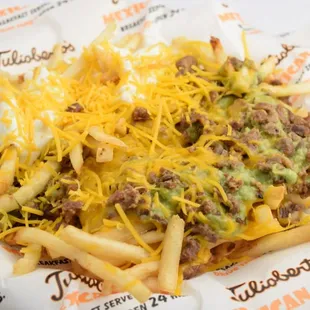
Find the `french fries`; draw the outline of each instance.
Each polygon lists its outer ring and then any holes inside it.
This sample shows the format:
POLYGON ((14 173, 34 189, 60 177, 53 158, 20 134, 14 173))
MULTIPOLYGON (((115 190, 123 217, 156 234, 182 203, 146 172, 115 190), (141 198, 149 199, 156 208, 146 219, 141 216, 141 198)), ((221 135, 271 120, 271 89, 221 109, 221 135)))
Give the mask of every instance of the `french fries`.
POLYGON ((160 293, 160 289, 158 281, 158 278, 156 277, 150 277, 143 280, 143 283, 154 293, 160 293))
POLYGON ((310 85, 309 81, 305 82, 302 82, 298 84, 291 84, 283 86, 282 85, 278 86, 274 86, 269 84, 262 83, 260 87, 263 91, 271 93, 274 96, 278 97, 282 97, 296 95, 300 95, 309 94, 310 92, 310 85))
POLYGON ((17 161, 17 150, 15 146, 10 146, 5 150, 2 159, 1 157, 2 164, 0 168, 0 195, 2 195, 7 192, 7 191, 12 184, 13 184, 15 173, 17 161))
POLYGON ((233 253, 229 256, 230 258, 249 257, 257 257, 270 252, 288 248, 310 241, 310 224, 298 227, 278 233, 272 234, 250 242, 244 243, 244 247, 233 253))
POLYGON ((158 277, 159 287, 161 291, 170 293, 174 293, 177 287, 179 264, 180 259, 183 240, 184 232, 184 227, 185 223, 180 217, 175 215, 170 219, 165 235, 164 239, 164 243, 159 267, 159 273, 158 277))
POLYGON ((259 77, 261 81, 265 81, 266 78, 274 72, 276 64, 276 58, 273 56, 269 57, 260 65, 260 66, 258 70, 258 77, 259 77))
POLYGON ((61 44, 56 44, 53 50, 53 53, 51 57, 48 62, 47 67, 47 68, 51 70, 56 68, 57 64, 62 60, 62 48, 61 44))
MULTIPOLYGON (((111 229, 108 231, 102 232, 104 231, 99 231, 93 234, 97 236, 124 242, 131 240, 133 238, 131 232, 125 227, 124 227, 120 229, 116 228, 111 229)), ((136 231, 142 235, 148 231, 154 228, 154 225, 150 223, 136 223, 135 226, 136 231)), ((130 242, 133 243, 133 241, 130 242)))
POLYGON ((78 175, 79 173, 80 175, 84 160, 83 159, 83 147, 81 143, 78 143, 71 151, 69 155, 70 156, 70 160, 74 169, 78 175))
POLYGON ((110 281, 122 290, 130 292, 135 298, 141 302, 145 302, 151 294, 151 291, 140 281, 126 272, 83 251, 78 248, 71 245, 51 234, 34 228, 23 228, 17 233, 16 238, 17 242, 22 243, 30 243, 39 244, 45 247, 45 248, 54 250, 58 252, 63 256, 72 260, 76 260, 81 266, 102 279, 110 281))
POLYGON ((212 47, 214 54, 216 62, 220 63, 218 64, 223 64, 225 61, 227 57, 225 53, 222 45, 219 39, 211 36, 210 43, 212 47))
POLYGON ((56 162, 51 162, 49 161, 44 164, 40 170, 38 170, 30 180, 29 183, 19 188, 16 192, 11 195, 4 195, 0 197, 0 209, 5 210, 3 211, 9 212, 19 208, 19 207, 23 205, 29 201, 34 198, 43 191, 48 182, 51 178, 53 174, 52 175, 51 169, 57 172, 60 168, 60 164, 56 162))
POLYGON ((91 127, 90 127, 88 132, 90 136, 94 138, 96 140, 103 143, 112 145, 113 146, 123 148, 127 148, 127 145, 121 140, 113 136, 106 134, 102 128, 98 126, 93 126, 91 127))
MULTIPOLYGON (((141 236, 142 240, 146 243, 148 244, 152 244, 160 242, 164 239, 164 233, 156 231, 150 231, 143 234, 141 236)), ((134 239, 127 241, 132 244, 138 244, 136 240, 134 239)))
POLYGON ((74 246, 77 246, 82 249, 102 259, 116 258, 120 260, 138 262, 145 258, 149 256, 147 252, 141 247, 113 240, 98 237, 87 233, 83 231, 72 226, 66 226, 62 231, 60 235, 61 239, 74 246))
POLYGON ((22 275, 34 271, 40 259, 41 255, 42 246, 41 245, 33 244, 29 244, 29 245, 20 251, 24 253, 24 257, 19 259, 14 265, 14 267, 13 271, 14 275, 22 275))
POLYGON ((159 266, 159 262, 157 261, 153 261, 155 262, 151 262, 139 264, 126 270, 128 273, 137 278, 141 280, 143 280, 151 276, 154 276, 158 274, 159 266))

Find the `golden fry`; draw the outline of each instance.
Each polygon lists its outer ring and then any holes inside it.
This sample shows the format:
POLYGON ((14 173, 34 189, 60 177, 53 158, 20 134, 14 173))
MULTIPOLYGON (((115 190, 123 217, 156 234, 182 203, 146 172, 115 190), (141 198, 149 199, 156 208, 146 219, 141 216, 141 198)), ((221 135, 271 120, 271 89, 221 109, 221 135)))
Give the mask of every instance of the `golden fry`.
POLYGON ((174 293, 177 287, 178 274, 179 264, 180 259, 183 240, 184 232, 184 227, 185 223, 179 216, 175 215, 170 220, 165 234, 163 248, 160 262, 158 280, 161 291, 165 292, 174 293))
POLYGON ((305 225, 281 232, 269 235, 253 241, 245 243, 243 248, 237 251, 232 253, 231 258, 236 258, 248 256, 251 257, 257 257, 269 252, 277 251, 283 249, 295 246, 310 241, 310 225, 305 225))
POLYGON ((58 252, 63 256, 72 260, 76 260, 81 266, 102 279, 110 281, 121 289, 130 292, 139 302, 145 302, 151 294, 150 290, 139 280, 124 271, 85 252, 84 252, 49 233, 35 228, 22 228, 17 234, 16 238, 19 243, 32 243, 39 244, 48 249, 56 250, 58 252))
POLYGON ((5 194, 11 185, 13 184, 15 173, 17 161, 17 150, 15 146, 11 146, 5 150, 3 155, 2 162, 3 162, 0 168, 0 195, 1 195, 5 194))
POLYGON ((42 247, 41 245, 33 244, 29 244, 27 247, 22 249, 24 253, 24 257, 20 258, 14 265, 13 271, 14 275, 21 275, 29 273, 35 270, 36 267, 39 262, 41 255, 41 251, 42 247))
POLYGON ((83 147, 81 143, 78 143, 71 151, 69 155, 70 156, 70 160, 72 164, 72 166, 78 175, 79 174, 80 174, 84 162, 83 157, 83 147))
POLYGON ((60 164, 56 162, 49 162, 49 161, 44 164, 40 170, 38 170, 30 180, 29 183, 19 188, 16 192, 11 195, 4 195, 0 197, 0 209, 5 210, 3 211, 9 212, 14 210, 18 208, 34 198, 43 191, 48 182, 52 177, 51 169, 57 172, 60 168, 60 164))
POLYGON ((153 261, 155 262, 151 262, 139 264, 132 267, 126 270, 128 273, 137 278, 141 280, 143 280, 149 277, 149 276, 153 276, 158 274, 159 266, 159 262, 157 261, 153 261))
POLYGON ((87 233, 83 231, 72 226, 67 226, 62 230, 61 235, 61 239, 67 242, 102 259, 114 259, 128 261, 132 261, 139 262, 140 260, 149 256, 147 252, 141 247, 109 239, 101 238, 87 233))

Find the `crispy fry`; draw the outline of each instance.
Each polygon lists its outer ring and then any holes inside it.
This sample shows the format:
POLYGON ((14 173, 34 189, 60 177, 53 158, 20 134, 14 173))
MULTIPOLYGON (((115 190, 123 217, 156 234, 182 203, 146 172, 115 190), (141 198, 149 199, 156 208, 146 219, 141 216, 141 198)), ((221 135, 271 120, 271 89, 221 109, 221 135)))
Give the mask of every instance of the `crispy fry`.
POLYGON ((11 146, 5 150, 2 159, 1 157, 2 164, 0 168, 0 195, 2 195, 7 192, 7 191, 12 184, 13 184, 16 167, 17 159, 17 151, 15 146, 11 146))
POLYGON ((221 64, 224 63, 227 57, 225 53, 222 45, 219 39, 215 37, 211 36, 210 43, 212 47, 214 53, 215 59, 217 62, 221 64))
POLYGON ((64 241, 49 233, 35 228, 23 228, 18 233, 16 237, 18 242, 39 244, 49 249, 55 250, 63 256, 72 260, 76 260, 81 266, 102 279, 110 281, 122 290, 129 291, 135 298, 141 302, 145 302, 151 294, 150 290, 139 280, 122 270, 87 253, 82 251, 75 247, 64 242, 64 241))
POLYGON ((62 48, 61 44, 56 44, 53 50, 53 54, 49 60, 47 65, 48 69, 54 69, 56 68, 58 63, 62 60, 62 48))
MULTIPOLYGON (((164 233, 156 231, 150 231, 143 234, 141 236, 142 240, 148 244, 152 244, 160 242, 164 239, 164 233)), ((134 239, 127 241, 132 244, 138 244, 136 240, 134 239)))
POLYGON ((62 231, 60 235, 62 240, 94 255, 102 259, 109 259, 125 260, 139 262, 140 260, 149 256, 147 252, 141 247, 109 239, 101 238, 87 233, 83 231, 72 226, 66 226, 62 231))
POLYGON ((63 74, 63 77, 68 78, 73 78, 82 70, 86 63, 84 59, 84 58, 81 57, 76 61, 69 67, 66 70, 63 74))
POLYGON ((127 145, 121 140, 113 136, 106 134, 101 127, 97 126, 93 126, 89 128, 89 135, 99 142, 102 142, 106 144, 109 144, 113 146, 123 148, 127 148, 127 145))
POLYGON ((158 261, 154 261, 152 262, 144 263, 136 265, 128 269, 126 269, 127 272, 133 276, 141 280, 143 280, 149 277, 149 276, 153 276, 158 274, 159 267, 159 263, 158 261))
POLYGON ((60 169, 60 164, 56 162, 52 162, 48 161, 43 165, 41 169, 36 172, 29 182, 29 183, 19 188, 14 194, 10 195, 4 195, 0 197, 0 209, 5 210, 3 211, 9 212, 19 208, 19 206, 23 205, 27 202, 34 198, 43 191, 46 185, 52 176, 50 169, 57 171, 60 169))
POLYGON ((245 257, 246 256, 253 257, 257 257, 269 252, 277 251, 283 249, 295 246, 310 241, 310 225, 306 225, 298 227, 285 231, 266 236, 256 240, 249 242, 245 243, 244 247, 237 251, 232 253, 230 257, 233 258, 245 257))
POLYGON ((95 45, 99 44, 105 40, 110 40, 115 32, 117 27, 115 22, 110 22, 106 27, 95 39, 94 41, 90 44, 95 45))
POLYGON ((13 270, 14 275, 22 275, 34 271, 40 259, 41 255, 42 246, 41 245, 33 244, 29 244, 27 247, 22 249, 23 250, 20 251, 24 253, 24 257, 20 258, 14 265, 14 269, 13 270))
POLYGON ((170 220, 165 234, 163 248, 160 263, 158 280, 161 291, 165 292, 174 293, 177 287, 178 273, 179 264, 181 252, 184 233, 184 227, 185 223, 180 217, 175 215, 170 220))
POLYGON ((268 57, 260 66, 258 70, 258 77, 259 77, 261 81, 265 81, 268 77, 270 75, 274 72, 276 65, 276 58, 273 56, 269 57, 268 57))
POLYGON ((143 280, 143 283, 154 293, 160 293, 160 289, 158 279, 157 277, 150 277, 148 278, 143 280))
POLYGON ((69 155, 70 156, 70 160, 74 169, 78 175, 79 174, 80 174, 84 162, 83 157, 83 147, 81 143, 78 143, 71 151, 69 155))
MULTIPOLYGON (((103 232, 103 231, 96 232, 94 235, 99 237, 103 237, 109 239, 126 242, 132 239, 132 235, 130 231, 125 227, 124 227, 120 229, 117 228, 111 229, 108 231, 103 232)), ((136 231, 141 234, 145 233, 155 227, 154 226, 154 225, 150 223, 145 224, 143 223, 136 223, 135 226, 136 231)))
POLYGON ((302 82, 298 84, 291 84, 287 85, 275 86, 263 83, 260 86, 262 90, 271 93, 271 95, 278 97, 282 97, 296 95, 302 95, 310 93, 310 81, 305 81, 307 82, 302 82))

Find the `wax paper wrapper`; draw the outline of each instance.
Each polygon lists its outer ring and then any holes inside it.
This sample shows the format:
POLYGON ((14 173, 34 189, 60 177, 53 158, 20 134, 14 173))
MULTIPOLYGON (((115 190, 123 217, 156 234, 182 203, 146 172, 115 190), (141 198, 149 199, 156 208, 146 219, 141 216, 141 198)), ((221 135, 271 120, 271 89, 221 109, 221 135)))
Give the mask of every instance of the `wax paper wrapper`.
MULTIPOLYGON (((310 48, 306 39, 310 32, 309 28, 279 36, 270 36, 244 23, 242 16, 231 6, 219 1, 177 0, 173 1, 153 0, 139 2, 126 0, 60 0, 54 2, 22 7, 15 6, 0 10, 0 69, 15 73, 22 73, 48 59, 55 43, 62 42, 64 54, 68 57, 78 55, 82 47, 90 43, 106 26, 111 20, 118 24, 118 36, 139 32, 145 33, 145 46, 162 41, 168 43, 174 38, 179 36, 208 41, 211 34, 220 38, 228 54, 243 58, 244 50, 241 38, 242 30, 246 33, 250 55, 257 61, 269 55, 275 55, 282 70, 281 79, 286 82, 298 82, 310 78, 310 48)), ((68 271, 71 262, 66 258, 49 261, 40 261, 38 268, 34 273, 16 277, 12 276, 12 267, 17 258, 17 250, 0 243, 0 309, 50 309, 113 310, 146 309, 180 309, 185 310, 208 309, 242 310, 310 309, 310 245, 306 244, 264 256, 246 263, 235 264, 184 282, 183 295, 179 297, 160 295, 154 295, 145 304, 139 304, 129 293, 104 296, 101 282, 84 276, 78 276, 68 271)), ((308 97, 294 97, 295 103, 309 105, 308 97)))

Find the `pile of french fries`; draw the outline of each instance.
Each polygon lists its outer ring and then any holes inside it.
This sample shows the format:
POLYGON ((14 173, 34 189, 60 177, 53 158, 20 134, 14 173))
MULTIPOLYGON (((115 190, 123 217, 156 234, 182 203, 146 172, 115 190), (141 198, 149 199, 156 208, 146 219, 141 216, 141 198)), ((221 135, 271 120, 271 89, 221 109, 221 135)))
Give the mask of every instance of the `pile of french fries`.
MULTIPOLYGON (((141 236, 149 245, 163 241, 161 259, 158 261, 152 252, 148 252, 140 246, 129 243, 131 236, 128 231, 114 230, 104 233, 90 234, 72 226, 64 227, 59 236, 34 228, 22 228, 17 232, 15 239, 18 244, 27 245, 23 250, 24 256, 18 260, 14 267, 14 274, 20 275, 34 271, 41 257, 42 246, 47 250, 51 258, 65 257, 71 260, 89 272, 91 276, 104 280, 104 289, 106 293, 114 287, 119 291, 129 291, 139 302, 145 302, 153 292, 175 293, 177 287, 179 263, 184 233, 184 221, 177 216, 173 216, 169 223, 165 234, 154 231, 146 232, 141 236), (133 267, 123 270, 116 266, 122 266, 129 262, 137 264, 133 267)), ((150 226, 141 226, 140 231, 146 231, 150 226)))
MULTIPOLYGON (((145 302, 153 292, 159 292, 173 294, 178 293, 182 277, 182 271, 180 267, 180 260, 183 241, 185 222, 177 215, 173 215, 169 221, 166 232, 156 231, 153 225, 140 223, 136 225, 130 230, 124 227, 111 229, 105 232, 101 231, 91 234, 72 226, 66 226, 55 234, 33 227, 17 227, 13 234, 6 236, 14 239, 16 243, 24 246, 21 251, 24 255, 17 262, 14 266, 14 275, 22 275, 35 270, 45 249, 51 259, 65 257, 71 260, 73 271, 95 277, 104 281, 103 290, 107 295, 116 290, 120 292, 128 290, 139 302, 145 302), (134 237, 132 231, 138 234, 134 237)), ((13 183, 18 159, 18 149, 12 144, 2 154, 0 165, 0 210, 4 214, 15 210, 19 210, 28 202, 44 191, 48 183, 60 169, 60 163, 53 161, 47 161, 42 164, 28 182, 12 194, 7 192, 13 183)), ((213 250, 218 260, 225 257, 232 260, 247 256, 256 257, 268 252, 283 249, 291 246, 310 241, 310 224, 289 230, 266 236, 253 241, 239 241, 231 246, 231 242, 219 241, 215 244, 210 244, 209 248, 213 250)), ((113 160, 114 148, 126 151, 127 145, 121 140, 111 135, 106 134, 101 126, 90 126, 88 130, 86 140, 88 144, 92 146, 91 151, 97 163, 106 163, 113 160)), ((309 84, 301 84, 284 87, 263 84, 262 88, 274 94, 279 97, 287 95, 309 93, 309 84)), ((71 151, 69 155, 72 166, 77 175, 80 175, 84 164, 82 143, 78 142, 71 151)), ((264 199, 271 210, 277 210, 285 194, 285 188, 277 187, 269 190, 264 199)), ((142 40, 140 35, 132 35, 124 38, 118 43, 118 47, 125 47, 133 51, 137 49, 142 40)), ((213 37, 211 43, 215 61, 220 64, 224 63, 227 58, 219 41, 213 37)), ((259 68, 259 77, 263 80, 275 70, 275 59, 271 57, 259 68)), ((78 74, 84 64, 83 58, 79 58, 62 75, 69 78, 78 74)), ((115 26, 111 25, 91 44, 95 45, 104 40, 111 39, 115 26)), ((48 63, 49 68, 55 68, 61 56, 61 47, 56 45, 53 56, 48 63)), ((116 130, 120 134, 124 133, 123 119, 119 119, 116 130)), ((121 218, 124 211, 119 204, 115 206, 121 218)), ((181 40, 174 44, 183 44, 181 40)), ((241 72, 246 76, 251 73, 241 72)), ((259 208, 256 216, 259 218, 259 208)), ((114 78, 110 76, 106 79, 114 78)))

